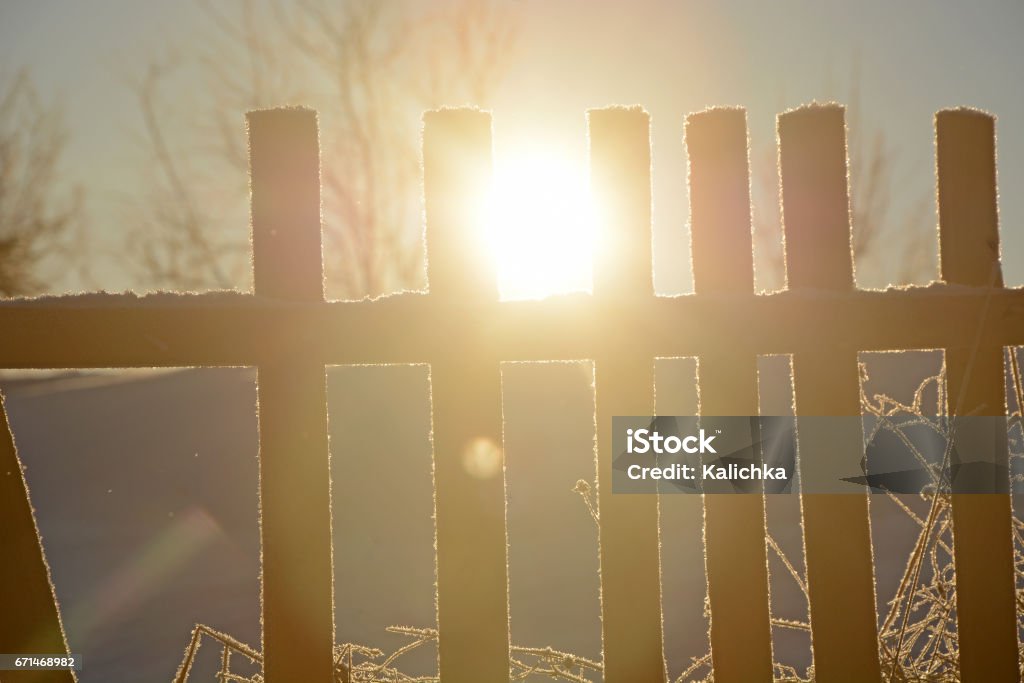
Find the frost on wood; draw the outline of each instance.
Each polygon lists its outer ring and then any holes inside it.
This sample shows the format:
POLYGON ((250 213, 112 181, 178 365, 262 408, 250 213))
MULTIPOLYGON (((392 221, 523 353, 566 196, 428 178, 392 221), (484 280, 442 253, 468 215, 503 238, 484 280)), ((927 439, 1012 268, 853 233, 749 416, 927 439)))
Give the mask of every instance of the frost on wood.
MULTIPOLYGON (((979 112, 943 111, 936 120, 943 285, 860 293, 854 287, 843 110, 817 105, 786 113, 778 120, 788 291, 763 297, 753 294, 745 118, 741 110, 713 110, 690 117, 687 130, 693 208, 695 296, 654 297, 651 258, 650 121, 640 108, 612 108, 587 114, 593 184, 604 206, 593 296, 572 295, 531 302, 499 302, 493 274, 479 255, 472 198, 490 174, 490 117, 476 110, 446 110, 425 116, 423 165, 430 292, 354 302, 324 301, 316 117, 309 109, 270 110, 249 114, 255 294, 95 294, 0 303, 0 364, 17 368, 254 365, 259 367, 263 642, 259 652, 268 680, 327 680, 337 672, 334 638, 329 464, 324 386, 325 364, 431 363, 439 631, 409 631, 410 638, 437 640, 440 676, 447 682, 504 680, 530 655, 557 673, 554 659, 586 669, 591 663, 551 649, 528 651, 509 647, 504 484, 501 477, 475 480, 461 466, 461 450, 475 438, 502 443, 500 361, 593 359, 595 368, 597 465, 593 515, 599 528, 604 679, 609 683, 666 678, 661 605, 657 499, 613 495, 603 485, 609 480, 611 415, 651 414, 655 357, 699 356, 702 413, 756 414, 756 355, 792 354, 797 415, 860 413, 858 351, 936 348, 947 350, 948 413, 1005 414, 1001 348, 1024 343, 1024 293, 1002 288, 996 219, 993 121, 979 112)), ((866 496, 803 498, 803 524, 814 668, 818 678, 878 680, 904 646, 878 633, 866 496)), ((958 662, 965 680, 1004 680, 1017 676, 1013 527, 1008 496, 953 497, 949 504, 956 575, 958 662)), ((754 495, 739 502, 706 502, 713 675, 718 683, 788 675, 772 663, 764 558, 779 551, 764 534, 762 499, 754 495), (745 538, 739 559, 729 565, 722 551, 725 538, 745 538), (738 639, 753 656, 729 654, 738 639)), ((805 432, 801 437, 801 477, 825 457, 859 457, 859 435, 847 434, 822 444, 805 432)), ((6 503, 17 523, 7 544, 39 546, 23 481, 13 474, 6 503)), ((41 553, 39 562, 18 564, 39 586, 26 608, 60 631, 41 553)), ((384 662, 373 651, 350 647, 346 675, 356 675, 357 655, 384 662)))

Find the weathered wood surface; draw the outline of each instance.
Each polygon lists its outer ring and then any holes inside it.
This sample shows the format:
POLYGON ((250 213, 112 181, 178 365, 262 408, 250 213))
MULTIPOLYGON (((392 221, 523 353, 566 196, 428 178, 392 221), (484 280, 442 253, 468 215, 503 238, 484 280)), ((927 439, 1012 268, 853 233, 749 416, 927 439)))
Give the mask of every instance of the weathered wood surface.
MULTIPOLYGON (((945 111, 938 116, 939 207, 944 284, 879 292, 854 289, 842 109, 814 106, 784 114, 779 123, 789 291, 763 296, 753 295, 743 112, 710 112, 691 119, 695 295, 656 298, 651 281, 649 120, 641 110, 614 108, 589 114, 593 180, 607 206, 593 295, 578 294, 526 302, 499 302, 492 272, 480 253, 464 197, 481 189, 490 167, 490 117, 477 111, 457 110, 428 114, 424 141, 430 293, 406 293, 373 301, 324 302, 320 245, 319 168, 315 114, 300 109, 252 113, 254 294, 93 294, 0 302, 0 366, 11 368, 258 366, 261 436, 264 644, 268 680, 328 680, 334 633, 324 366, 334 364, 431 363, 433 384, 441 676, 446 680, 504 680, 510 671, 503 478, 473 479, 460 461, 467 445, 480 439, 501 450, 500 361, 595 359, 605 681, 664 680, 656 498, 612 496, 608 490, 610 416, 652 412, 653 364, 655 357, 698 356, 703 413, 756 413, 756 355, 793 353, 797 415, 859 414, 858 351, 945 348, 951 412, 1003 415, 1002 347, 1024 344, 1024 291, 1004 289, 999 269, 993 120, 975 111, 945 111)), ((822 680, 880 679, 867 499, 861 493, 802 497, 815 668, 822 680)), ((705 504, 714 668, 721 680, 767 680, 771 674, 761 497, 708 499, 705 504), (743 538, 740 552, 728 549, 728 538, 743 538), (755 610, 744 621, 739 602, 755 610)), ((1016 644, 1008 496, 957 496, 954 502, 961 666, 964 679, 1016 679, 1016 644)), ((27 566, 37 587, 26 610, 56 638, 58 623, 42 560, 27 566)), ((5 548, 36 538, 24 485, 6 497, 17 525, 5 548)), ((821 455, 806 433, 800 447, 805 468, 821 455)))

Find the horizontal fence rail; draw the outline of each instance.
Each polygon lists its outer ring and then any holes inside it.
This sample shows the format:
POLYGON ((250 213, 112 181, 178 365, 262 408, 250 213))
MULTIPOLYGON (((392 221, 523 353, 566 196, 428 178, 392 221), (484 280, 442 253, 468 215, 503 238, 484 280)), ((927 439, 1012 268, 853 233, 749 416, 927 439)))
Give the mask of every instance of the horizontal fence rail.
POLYGON ((120 294, 55 297, 0 302, 0 328, 10 332, 0 335, 0 357, 5 368, 72 368, 234 366, 259 364, 286 349, 300 349, 328 364, 423 363, 446 348, 450 335, 434 321, 454 314, 476 319, 489 356, 506 360, 573 360, 593 358, 607 345, 607 335, 626 325, 635 330, 634 347, 653 357, 698 356, 714 352, 725 338, 735 349, 763 354, 796 353, 825 345, 841 352, 1024 345, 1024 290, 989 289, 942 284, 887 291, 788 291, 765 295, 712 293, 674 297, 654 297, 641 304, 626 306, 600 302, 585 294, 559 295, 540 301, 509 301, 489 306, 437 302, 420 293, 405 293, 373 301, 289 302, 232 293, 130 295, 120 294), (528 338, 519 334, 525 326, 532 330, 528 338))
MULTIPOLYGON (((1003 347, 1024 344, 1024 291, 1004 289, 999 263, 993 118, 972 110, 941 111, 936 125, 942 283, 881 292, 855 290, 844 117, 841 107, 815 105, 788 112, 778 122, 788 291, 765 295, 754 294, 746 118, 741 109, 712 109, 687 118, 695 295, 657 298, 652 285, 649 119, 641 109, 612 108, 589 112, 592 183, 602 201, 600 227, 606 250, 597 254, 593 293, 501 303, 467 196, 484 191, 491 166, 491 117, 473 109, 427 113, 423 139, 429 293, 405 293, 376 300, 326 302, 323 296, 316 113, 298 108, 249 114, 255 293, 95 294, 0 301, 0 367, 65 368, 249 365, 258 366, 264 674, 269 682, 330 680, 334 635, 325 364, 431 363, 440 677, 447 683, 508 680, 510 668, 504 481, 471 479, 458 464, 463 450, 480 441, 501 448, 500 361, 595 360, 597 463, 604 680, 610 683, 662 681, 666 678, 660 586, 657 498, 611 495, 611 416, 653 413, 653 364, 656 357, 696 356, 702 414, 757 414, 757 355, 793 353, 796 415, 859 415, 858 351, 944 349, 951 413, 1003 415, 1006 409, 1002 367, 1003 347)), ((867 497, 863 490, 847 495, 804 495, 802 501, 814 664, 818 681, 882 680, 867 497)), ((715 681, 767 681, 773 677, 763 496, 708 496, 703 506, 715 681)), ((953 502, 961 674, 964 680, 1018 680, 1009 496, 956 494, 953 502)), ((23 481, 6 479, 1 546, 32 561, 0 564, 0 604, 18 604, 23 622, 0 616, 0 652, 27 648, 23 625, 59 651, 63 636, 23 481)), ((822 458, 862 456, 861 434, 834 435, 830 443, 800 432, 801 474, 810 476, 822 458)), ((0 443, 0 470, 19 468, 15 450, 0 443)))

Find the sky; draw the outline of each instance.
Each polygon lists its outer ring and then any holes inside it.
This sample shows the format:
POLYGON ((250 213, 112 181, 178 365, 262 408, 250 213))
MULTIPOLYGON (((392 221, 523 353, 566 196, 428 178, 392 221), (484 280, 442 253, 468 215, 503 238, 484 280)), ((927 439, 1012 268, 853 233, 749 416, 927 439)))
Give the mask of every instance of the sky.
MULTIPOLYGON (((525 140, 542 140, 582 163, 585 159, 585 110, 610 104, 641 104, 652 114, 656 288, 663 294, 690 291, 684 149, 681 143, 685 114, 718 104, 747 107, 753 159, 773 155, 775 114, 813 100, 848 99, 856 86, 864 132, 882 132, 894 151, 899 184, 897 208, 923 196, 934 209, 933 115, 939 108, 965 105, 983 109, 997 115, 1002 246, 1006 284, 1024 285, 1024 201, 1016 190, 1024 181, 1024 98, 1015 80, 1024 70, 1024 50, 1019 43, 1024 7, 1015 2, 889 1, 838 2, 640 1, 631 3, 523 0, 510 3, 519 17, 518 37, 507 70, 492 99, 496 159, 513 152, 525 140)), ((72 138, 66 162, 69 176, 87 190, 91 229, 107 247, 98 284, 114 289, 132 284, 119 267, 119 203, 141 192, 137 175, 128 169, 140 120, 125 79, 139 63, 174 45, 186 45, 199 29, 202 15, 193 2, 98 0, 86 3, 63 0, 8 0, 0 6, 0 68, 9 71, 27 65, 44 92, 64 102, 72 138)))

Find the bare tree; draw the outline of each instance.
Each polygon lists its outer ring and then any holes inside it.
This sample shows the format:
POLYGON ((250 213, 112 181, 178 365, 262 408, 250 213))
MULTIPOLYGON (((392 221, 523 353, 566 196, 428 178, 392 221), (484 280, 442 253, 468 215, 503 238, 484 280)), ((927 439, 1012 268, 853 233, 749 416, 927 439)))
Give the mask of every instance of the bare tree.
POLYGON ((354 298, 424 285, 420 206, 419 131, 422 110, 448 104, 484 104, 505 62, 515 34, 512 14, 487 0, 453 0, 428 5, 407 0, 300 1, 242 0, 230 6, 211 2, 201 5, 207 30, 184 58, 179 54, 152 61, 133 85, 140 107, 151 192, 135 215, 138 226, 130 245, 144 282, 161 287, 198 289, 246 287, 250 276, 245 218, 247 149, 241 118, 246 110, 291 103, 315 106, 320 115, 326 265, 330 296, 354 298))
MULTIPOLYGON (((848 99, 849 105, 846 110, 849 161, 852 244, 858 282, 862 286, 903 285, 929 279, 934 275, 933 257, 935 253, 935 216, 929 195, 910 196, 902 203, 892 201, 894 196, 905 189, 903 179, 896 177, 895 171, 899 164, 899 152, 881 129, 867 129, 861 115, 859 89, 854 85, 848 99), (896 255, 895 265, 888 265, 879 257, 886 252, 896 255)), ((776 155, 774 149, 754 155, 754 222, 758 253, 760 288, 766 290, 780 289, 785 282, 776 155)))
POLYGON ((62 277, 74 250, 71 240, 79 236, 80 203, 77 190, 62 183, 60 161, 65 148, 66 135, 59 107, 43 101, 26 72, 22 71, 0 83, 0 296, 19 296, 39 293, 62 277))

